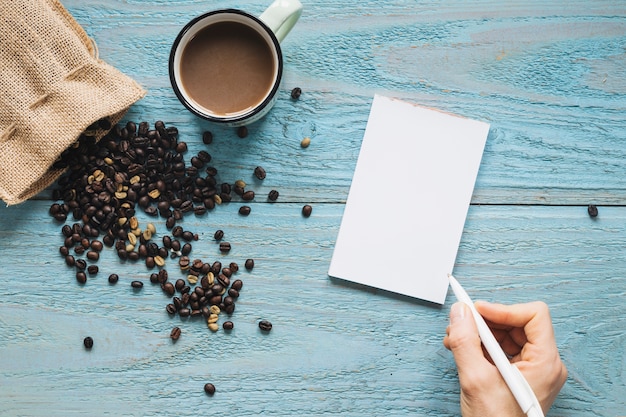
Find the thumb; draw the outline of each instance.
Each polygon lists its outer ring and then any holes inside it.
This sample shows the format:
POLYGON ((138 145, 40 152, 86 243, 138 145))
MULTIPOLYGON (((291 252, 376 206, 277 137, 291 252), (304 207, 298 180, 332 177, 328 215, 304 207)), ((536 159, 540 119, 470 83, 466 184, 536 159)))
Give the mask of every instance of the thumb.
POLYGON ((470 308, 462 302, 457 302, 452 307, 450 313, 450 324, 448 328, 448 334, 445 341, 445 345, 450 349, 456 362, 461 383, 466 379, 471 379, 483 373, 485 369, 489 369, 491 364, 486 359, 483 352, 477 328, 472 315, 470 308))

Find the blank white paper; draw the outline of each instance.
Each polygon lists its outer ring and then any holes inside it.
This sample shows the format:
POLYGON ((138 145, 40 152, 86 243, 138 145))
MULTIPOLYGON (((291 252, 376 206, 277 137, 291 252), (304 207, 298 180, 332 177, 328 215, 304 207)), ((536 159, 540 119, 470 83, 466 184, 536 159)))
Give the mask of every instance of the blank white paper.
POLYGON ((329 269, 329 276, 440 304, 444 303, 448 286, 447 274, 452 272, 489 129, 489 124, 422 107, 398 100, 376 95, 373 101, 329 269))

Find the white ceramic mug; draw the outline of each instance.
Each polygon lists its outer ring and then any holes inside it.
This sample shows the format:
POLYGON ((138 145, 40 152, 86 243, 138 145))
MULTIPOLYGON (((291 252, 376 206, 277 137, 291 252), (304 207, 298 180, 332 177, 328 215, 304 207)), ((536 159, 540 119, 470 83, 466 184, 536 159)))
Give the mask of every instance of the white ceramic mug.
POLYGON ((230 9, 212 11, 197 17, 189 22, 179 33, 172 47, 169 62, 170 80, 175 93, 183 105, 193 113, 207 120, 229 126, 240 126, 252 123, 263 117, 273 106, 283 73, 283 59, 280 43, 294 26, 302 13, 302 5, 299 0, 276 0, 258 18, 240 10, 230 9))

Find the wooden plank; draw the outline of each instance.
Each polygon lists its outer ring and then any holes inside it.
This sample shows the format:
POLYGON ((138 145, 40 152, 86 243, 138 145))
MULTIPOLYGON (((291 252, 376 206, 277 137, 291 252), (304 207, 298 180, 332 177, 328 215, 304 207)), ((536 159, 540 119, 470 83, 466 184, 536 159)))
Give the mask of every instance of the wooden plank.
MULTIPOLYGON (((338 204, 317 204, 310 219, 301 218, 299 203, 254 203, 250 217, 242 218, 236 212, 236 205, 220 206, 204 217, 187 217, 183 227, 201 233, 191 255, 205 260, 242 261, 249 257, 256 259, 255 270, 238 272, 245 285, 232 318, 236 329, 230 334, 209 332, 203 320, 170 319, 164 309, 168 297, 147 279, 150 271, 142 264, 121 263, 109 248, 99 260, 100 273, 81 287, 56 251, 62 240, 60 226, 45 214, 48 203, 39 201, 1 209, 0 252, 2 256, 0 328, 5 336, 0 344, 0 412, 4 415, 79 415, 98 409, 102 415, 166 415, 182 408, 191 415, 207 410, 229 410, 238 415, 318 415, 327 414, 358 415, 381 414, 456 415, 458 388, 452 356, 441 346, 449 305, 439 309, 394 295, 329 279, 326 274, 343 207, 338 204), (234 249, 226 256, 220 254, 211 236, 216 227, 222 228, 234 249), (262 335, 255 324, 262 318, 275 324, 270 334, 262 335), (184 330, 181 339, 173 345, 167 336, 175 324, 184 330), (210 399, 201 391, 204 382, 213 382, 219 391, 210 399), (92 351, 85 351, 81 340, 88 335, 96 340, 92 351), (120 282, 112 287, 105 278, 112 272, 120 274, 120 282), (137 293, 128 284, 136 278, 147 284, 137 293)), ((553 415, 617 415, 624 409, 623 348, 626 330, 622 317, 626 265, 621 254, 626 243, 626 208, 603 208, 595 221, 579 207, 471 207, 454 274, 465 281, 472 297, 510 303, 541 299, 551 306, 561 354, 570 371, 570 379, 556 403, 553 415)), ((395 274, 418 273, 418 265, 379 265, 372 259, 372 267, 380 269, 381 279, 392 279, 395 274)), ((166 265, 173 280, 179 273, 171 262, 166 265)), ((158 238, 166 231, 157 221, 158 238)))
MULTIPOLYGON (((364 1, 356 9, 349 3, 323 4, 307 3, 301 21, 284 42, 285 77, 276 109, 250 133, 255 146, 232 146, 236 164, 250 159, 245 150, 263 157, 276 173, 290 177, 294 181, 284 185, 284 195, 294 200, 345 201, 373 93, 390 95, 492 123, 473 203, 585 205, 592 200, 599 204, 624 205, 625 154, 623 144, 626 137, 624 113, 626 85, 623 45, 626 27, 621 3, 583 1, 547 4, 539 1, 516 4, 446 2, 435 6, 427 2, 384 4, 378 1, 364 1), (316 159, 305 159, 296 146, 304 136, 311 136, 316 159), (289 90, 299 85, 305 93, 297 104, 289 98, 289 90)), ((149 89, 149 95, 131 110, 130 118, 152 120, 159 118, 195 131, 211 127, 190 116, 173 96, 167 76, 167 60, 172 39, 187 20, 207 10, 206 4, 190 2, 66 2, 67 6, 98 43, 101 57, 135 78, 149 89)), ((260 15, 265 5, 257 2, 238 6, 260 15)), ((234 136, 231 130, 215 129, 217 136, 230 141, 234 136)), ((233 7, 227 2, 214 2, 210 8, 233 7)))

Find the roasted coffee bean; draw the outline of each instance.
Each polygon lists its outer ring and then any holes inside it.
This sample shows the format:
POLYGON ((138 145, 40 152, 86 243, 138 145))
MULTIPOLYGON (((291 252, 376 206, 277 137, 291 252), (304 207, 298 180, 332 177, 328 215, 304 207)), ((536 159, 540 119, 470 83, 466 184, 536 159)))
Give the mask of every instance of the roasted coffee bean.
POLYGON ((219 241, 220 240, 224 237, 224 231, 220 229, 218 229, 214 234, 214 239, 219 241))
POLYGON ((239 207, 239 214, 243 216, 248 216, 251 212, 251 207, 246 205, 239 207))
POLYGON ((177 309, 174 304, 171 303, 166 305, 166 312, 171 315, 172 315, 176 314, 177 310, 177 309))
POLYGON ((223 267, 221 273, 225 275, 225 276, 230 278, 233 274, 233 273, 230 267, 223 267))
POLYGON ((76 265, 76 261, 74 257, 73 256, 68 254, 68 255, 65 256, 65 261, 66 265, 72 267, 76 265))
POLYGON ((117 274, 113 273, 114 274, 110 274, 108 278, 108 282, 111 284, 114 284, 118 282, 119 278, 119 276, 117 274))
POLYGON ((188 255, 191 253, 192 249, 192 245, 189 243, 185 243, 180 250, 182 255, 188 255))
POLYGON ((218 305, 218 306, 222 303, 222 299, 221 295, 212 295, 208 300, 208 304, 211 305, 218 305))
POLYGON ((66 237, 70 237, 72 234, 73 233, 72 228, 70 225, 64 225, 61 230, 62 234, 66 237))
POLYGON ((90 245, 91 249, 98 252, 102 251, 103 247, 103 243, 97 240, 93 240, 90 245))
POLYGON ((223 301, 224 306, 228 307, 226 306, 232 305, 234 304, 234 300, 232 296, 228 295, 229 296, 224 297, 222 303, 223 301))
POLYGON ((181 236, 185 241, 189 242, 193 240, 194 240, 194 235, 192 232, 188 231, 184 231, 182 235, 181 236))
POLYGON ((79 271, 77 272, 76 273, 76 278, 77 282, 81 284, 85 284, 87 280, 87 276, 84 271, 79 271))
POLYGON ((243 287, 243 283, 242 280, 238 279, 236 280, 234 280, 231 285, 231 288, 234 289, 239 292, 242 288, 243 287))
POLYGON ((258 325, 261 330, 265 332, 269 332, 272 328, 272 323, 266 320, 261 320, 258 324, 258 325))
POLYGON ((85 270, 87 267, 86 261, 83 259, 78 259, 75 261, 75 265, 78 270, 85 270))
POLYGON ((292 89, 290 95, 292 99, 297 100, 299 99, 302 93, 302 91, 300 87, 296 87, 292 89))
POLYGON ((218 275, 220 272, 222 268, 222 263, 219 261, 215 261, 211 266, 211 271, 214 275, 218 275))
POLYGON ((167 282, 163 284, 162 285, 161 287, 163 291, 164 292, 169 296, 173 296, 175 294, 175 290, 174 286, 171 282, 167 282))
POLYGON ((172 216, 171 216, 166 219, 166 227, 168 230, 173 228, 174 227, 176 223, 176 219, 172 216))
POLYGON ((198 152, 198 157, 202 162, 206 163, 210 162, 212 158, 210 154, 206 151, 202 150, 198 152))
POLYGON ((233 298, 234 299, 238 298, 240 294, 239 293, 236 289, 232 288, 231 287, 228 291, 229 296, 233 298))
POLYGON ((596 205, 590 204, 588 207, 588 215, 593 218, 597 217, 598 215, 598 209, 596 205))
POLYGON ((232 261, 229 265, 229 267, 233 274, 238 272, 239 270, 239 265, 237 263, 233 262, 232 261))
POLYGON ((180 292, 185 285, 186 285, 184 280, 182 279, 177 279, 175 283, 175 289, 180 292))
POLYGON ((191 310, 187 308, 180 308, 178 312, 180 317, 189 317, 191 313, 191 310))
POLYGON ((172 230, 171 232, 173 237, 181 237, 184 231, 185 230, 181 227, 183 226, 175 226, 172 230))
POLYGON ((212 132, 208 131, 204 131, 203 134, 202 139, 204 144, 211 144, 213 140, 213 136, 212 132))
POLYGON ((302 209, 302 215, 306 218, 310 217, 310 216, 312 213, 312 206, 308 205, 304 205, 302 209))
POLYGON ((221 252, 226 253, 230 251, 231 249, 231 244, 228 242, 220 242, 219 248, 221 252))
POLYGON ((99 259, 99 253, 96 251, 88 251, 86 255, 89 260, 96 261, 99 259))
POLYGON ((254 267, 255 264, 253 259, 247 259, 245 262, 245 268, 249 271, 251 271, 254 267))
POLYGON ((141 289, 143 286, 143 282, 141 281, 135 280, 131 282, 131 287, 135 289, 141 289))
POLYGON ((217 278, 217 280, 224 288, 228 288, 230 285, 230 278, 229 278, 223 274, 219 274, 217 278))
POLYGON ((241 195, 241 198, 245 201, 251 201, 254 199, 255 195, 254 191, 250 190, 246 191, 241 195))
POLYGON ((170 338, 174 341, 176 341, 180 338, 181 334, 181 330, 179 327, 175 327, 171 330, 170 334, 170 338))
POLYGON ((214 394, 216 390, 215 386, 211 383, 206 383, 204 386, 204 390, 207 395, 214 395, 214 394))
POLYGON ((254 171, 254 175, 260 180, 264 180, 266 177, 266 172, 264 168, 260 166, 257 166, 254 171))
POLYGON ((248 136, 248 130, 246 126, 240 126, 237 130, 237 134, 239 137, 240 138, 244 138, 248 136))
POLYGON ((268 194, 268 200, 272 201, 272 202, 277 200, 279 196, 279 192, 276 190, 271 190, 268 194))
POLYGON ((233 330, 234 326, 234 323, 231 321, 225 321, 222 325, 223 329, 227 331, 233 330))
POLYGON ((97 265, 90 265, 87 267, 87 271, 89 275, 96 275, 99 271, 99 269, 97 265))
POLYGON ((213 295, 220 295, 224 292, 224 288, 222 284, 218 283, 214 283, 210 288, 213 295))
POLYGON ((92 338, 88 336, 84 338, 83 343, 84 347, 87 349, 92 349, 94 342, 92 338))

